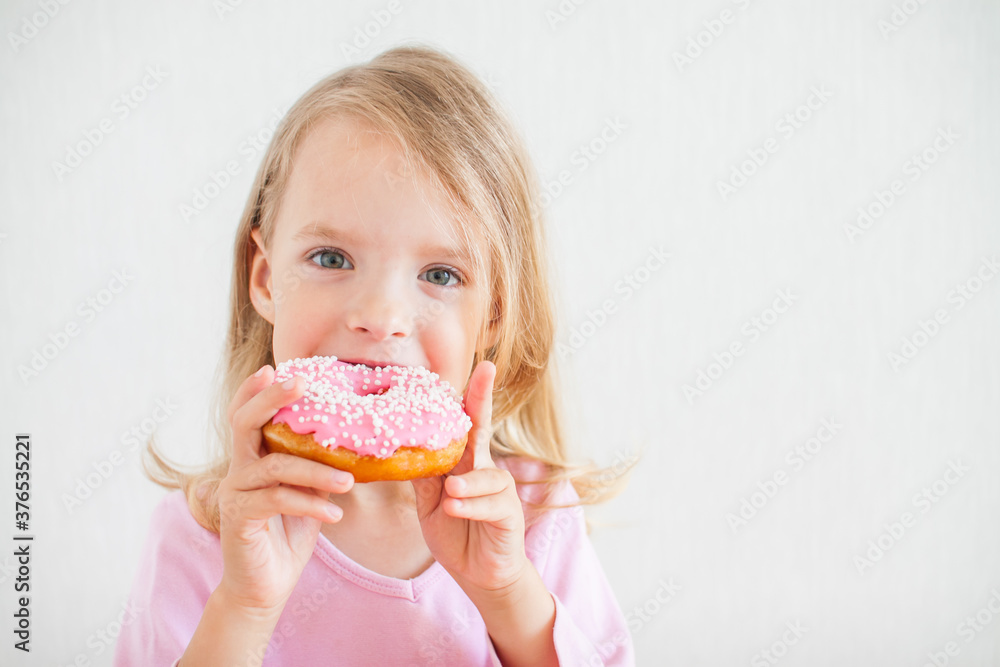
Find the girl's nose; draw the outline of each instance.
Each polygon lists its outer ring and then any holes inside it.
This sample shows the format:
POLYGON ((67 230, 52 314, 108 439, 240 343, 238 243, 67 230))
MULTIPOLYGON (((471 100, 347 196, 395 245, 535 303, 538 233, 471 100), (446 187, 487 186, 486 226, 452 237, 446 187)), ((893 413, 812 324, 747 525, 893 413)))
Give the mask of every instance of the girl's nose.
POLYGON ((412 333, 413 320, 410 307, 405 298, 389 286, 383 285, 360 291, 356 294, 351 308, 348 314, 346 324, 351 331, 367 334, 376 342, 394 338, 405 338, 412 333))

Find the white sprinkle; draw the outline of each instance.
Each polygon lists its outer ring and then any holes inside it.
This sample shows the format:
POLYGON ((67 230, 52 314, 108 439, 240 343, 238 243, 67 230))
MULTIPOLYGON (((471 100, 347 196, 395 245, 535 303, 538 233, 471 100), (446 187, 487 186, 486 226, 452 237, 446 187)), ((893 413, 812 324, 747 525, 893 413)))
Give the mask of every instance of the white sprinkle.
POLYGON ((297 411, 299 410, 299 406, 297 403, 292 405, 292 411, 297 411))
POLYGON ((298 416, 300 417, 298 419, 299 423, 303 423, 305 420, 306 419, 302 416, 298 416))

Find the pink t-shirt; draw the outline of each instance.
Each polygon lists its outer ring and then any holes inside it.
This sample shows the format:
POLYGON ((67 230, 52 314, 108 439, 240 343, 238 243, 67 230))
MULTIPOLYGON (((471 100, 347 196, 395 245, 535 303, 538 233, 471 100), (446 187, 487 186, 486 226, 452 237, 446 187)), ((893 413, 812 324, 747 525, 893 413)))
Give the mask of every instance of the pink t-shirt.
MULTIPOLYGON (((321 533, 314 551, 282 612, 263 659, 264 667, 319 665, 389 665, 401 667, 433 665, 500 665, 478 610, 446 571, 436 562, 414 579, 397 579, 375 573, 350 560, 321 533)), ((222 579, 223 565, 219 536, 199 525, 190 513, 181 490, 167 493, 153 513, 138 572, 129 598, 137 613, 135 619, 123 627, 116 648, 114 666, 175 667, 193 635, 209 597, 222 579)), ((632 641, 622 613, 586 533, 582 509, 576 508, 549 510, 525 532, 525 550, 555 600, 554 642, 561 665, 634 665, 632 641)), ((521 458, 497 461, 519 480, 536 478, 541 465, 521 458)), ((559 505, 578 498, 570 483, 563 483, 552 502, 559 505)), ((522 499, 538 499, 541 485, 517 485, 522 499)))

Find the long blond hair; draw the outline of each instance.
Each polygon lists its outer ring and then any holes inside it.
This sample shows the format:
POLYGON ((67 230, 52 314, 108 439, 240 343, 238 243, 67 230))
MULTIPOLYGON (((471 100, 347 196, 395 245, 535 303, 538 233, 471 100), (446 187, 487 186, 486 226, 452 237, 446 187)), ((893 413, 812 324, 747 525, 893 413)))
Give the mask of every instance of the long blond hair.
MULTIPOLYGON (((219 532, 218 484, 228 474, 233 442, 226 410, 241 383, 261 366, 275 363, 272 353, 272 325, 257 313, 249 297, 250 260, 255 246, 250 231, 258 227, 265 247, 269 245, 278 208, 299 142, 317 121, 336 116, 360 120, 384 134, 398 139, 407 161, 426 167, 436 186, 445 192, 475 236, 485 241, 488 256, 475 255, 475 266, 488 275, 493 307, 479 334, 485 335, 489 321, 499 318, 499 332, 494 346, 476 353, 474 365, 484 358, 496 364, 491 449, 494 457, 521 456, 544 462, 546 470, 544 500, 556 481, 569 478, 584 504, 600 502, 620 492, 629 464, 614 472, 591 465, 571 465, 566 451, 553 360, 555 324, 537 178, 523 143, 492 94, 478 78, 448 54, 419 44, 388 49, 368 62, 345 67, 315 84, 287 111, 263 157, 236 232, 227 343, 217 376, 218 388, 214 398, 215 447, 207 466, 186 472, 158 453, 151 438, 142 464, 149 478, 168 489, 183 488, 192 514, 205 528, 219 532)), ((539 512, 551 506, 541 502, 539 512)))

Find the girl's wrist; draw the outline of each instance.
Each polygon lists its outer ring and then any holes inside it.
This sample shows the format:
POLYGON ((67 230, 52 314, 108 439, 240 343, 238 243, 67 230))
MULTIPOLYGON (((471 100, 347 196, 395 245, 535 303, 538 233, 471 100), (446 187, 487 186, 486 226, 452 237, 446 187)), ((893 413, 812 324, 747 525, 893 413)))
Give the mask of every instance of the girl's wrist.
POLYGON ((485 586, 469 581, 456 573, 449 571, 455 581, 478 608, 481 604, 491 609, 499 609, 508 606, 515 605, 523 590, 526 583, 530 582, 530 573, 533 572, 537 575, 533 565, 526 556, 522 556, 522 561, 511 569, 516 573, 507 577, 504 581, 493 586, 485 586))
POLYGON ((215 666, 225 664, 237 664, 252 667, 260 666, 282 610, 248 607, 235 602, 229 596, 221 585, 210 594, 200 621, 180 661, 181 667, 215 666))
POLYGON ((540 575, 531 562, 525 558, 525 566, 519 577, 509 585, 496 590, 474 589, 466 591, 482 617, 497 654, 505 665, 537 665, 556 664, 553 634, 556 609, 555 602, 540 575))
POLYGON ((494 589, 473 589, 470 599, 474 602, 482 614, 501 617, 523 613, 525 606, 535 606, 551 597, 543 581, 531 562, 525 559, 525 564, 520 574, 510 583, 502 588, 494 589))
POLYGON ((210 596, 210 602, 213 598, 216 608, 228 614, 241 618, 249 623, 265 625, 272 622, 275 626, 284 608, 284 601, 280 604, 266 607, 247 604, 239 600, 226 589, 224 583, 220 583, 210 596))

